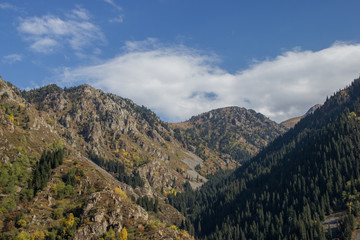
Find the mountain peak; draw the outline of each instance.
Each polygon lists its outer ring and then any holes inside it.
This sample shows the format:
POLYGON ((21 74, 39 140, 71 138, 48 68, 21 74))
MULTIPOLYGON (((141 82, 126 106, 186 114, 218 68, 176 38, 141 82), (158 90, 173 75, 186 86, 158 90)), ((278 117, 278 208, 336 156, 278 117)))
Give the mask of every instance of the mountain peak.
POLYGON ((171 124, 175 129, 178 134, 177 139, 181 140, 187 148, 195 153, 205 160, 206 166, 211 166, 213 170, 203 168, 202 170, 207 174, 215 169, 219 169, 232 168, 249 159, 257 153, 261 149, 278 136, 286 131, 285 127, 280 125, 257 112, 240 107, 234 106, 215 109, 195 116, 185 122, 171 124))
POLYGON ((304 116, 306 116, 310 114, 312 114, 323 105, 321 104, 317 104, 315 105, 308 110, 305 114, 304 116))
POLYGON ((289 129, 292 128, 303 118, 314 113, 314 112, 322 106, 322 104, 317 104, 313 106, 303 115, 298 117, 295 117, 284 121, 280 123, 282 125, 289 129))

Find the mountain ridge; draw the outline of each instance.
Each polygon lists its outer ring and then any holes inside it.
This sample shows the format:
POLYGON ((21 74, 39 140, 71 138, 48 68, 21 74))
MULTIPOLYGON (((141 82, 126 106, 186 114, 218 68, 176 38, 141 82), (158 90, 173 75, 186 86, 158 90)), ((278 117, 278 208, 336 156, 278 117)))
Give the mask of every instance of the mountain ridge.
MULTIPOLYGON (((271 120, 262 114, 250 109, 250 110, 240 107, 232 106, 228 107, 215 109, 195 116, 184 122, 170 124, 177 133, 177 140, 182 139, 185 144, 184 146, 203 158, 208 164, 213 166, 212 173, 220 169, 226 169, 228 165, 231 168, 235 168, 255 155, 260 149, 264 147, 278 136, 286 132, 288 129, 271 120), (218 161, 218 159, 225 159, 225 165, 218 161)), ((203 168, 202 172, 208 173, 212 170, 203 168)))
MULTIPOLYGON (((190 239, 191 235, 179 228, 185 220, 184 216, 169 204, 172 198, 187 188, 187 182, 194 188, 198 188, 207 181, 206 174, 212 174, 220 168, 215 168, 207 173, 200 170, 210 168, 197 154, 193 147, 183 148, 187 143, 176 138, 176 130, 169 124, 162 121, 151 111, 143 106, 136 105, 133 101, 84 85, 63 89, 54 84, 28 91, 21 91, 11 84, 0 79, 0 139, 4 147, 0 148, 1 159, 0 164, 0 201, 3 207, 0 214, 0 231, 9 238, 42 235, 59 237, 66 227, 67 237, 76 239, 87 238, 93 239, 112 234, 119 236, 125 228, 131 237, 152 236, 156 239, 168 237, 190 239), (52 169, 35 172, 37 162, 44 153, 54 151, 60 147, 65 152, 64 163, 60 166, 52 169), (41 181, 44 188, 32 192, 32 180, 46 173, 50 176, 48 181, 46 177, 41 181), (16 175, 12 169, 20 164, 27 167, 19 170, 23 177, 16 175), (73 218, 75 222, 69 228, 65 223, 73 218), (123 207, 116 208, 111 202, 123 207), (10 188, 12 182, 18 186, 10 188), (68 180, 71 176, 77 180, 68 180)), ((218 158, 219 164, 225 160, 218 158)), ((225 164, 225 169, 233 167, 225 164)))

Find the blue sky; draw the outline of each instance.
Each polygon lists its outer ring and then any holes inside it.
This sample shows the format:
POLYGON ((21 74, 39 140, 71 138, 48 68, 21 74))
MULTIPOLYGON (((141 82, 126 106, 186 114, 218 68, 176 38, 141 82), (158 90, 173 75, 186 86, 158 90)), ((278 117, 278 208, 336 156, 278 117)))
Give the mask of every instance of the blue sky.
POLYGON ((233 105, 254 109, 277 121, 300 115, 313 105, 322 102, 335 91, 348 85, 360 73, 360 35, 358 15, 360 1, 285 1, 249 0, 239 1, 191 0, 94 0, 70 1, 38 0, 30 1, 0 1, 0 74, 4 80, 9 81, 22 89, 30 89, 53 83, 63 87, 85 83, 130 99, 155 111, 165 121, 182 121, 202 112, 221 107, 233 105))

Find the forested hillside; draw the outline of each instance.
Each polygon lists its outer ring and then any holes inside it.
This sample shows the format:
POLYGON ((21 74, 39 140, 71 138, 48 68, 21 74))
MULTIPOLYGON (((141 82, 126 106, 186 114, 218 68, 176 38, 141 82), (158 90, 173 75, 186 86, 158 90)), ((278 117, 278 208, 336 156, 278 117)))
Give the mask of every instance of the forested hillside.
POLYGON ((255 157, 234 172, 216 176, 202 187, 200 192, 189 192, 178 195, 175 206, 185 205, 181 201, 188 205, 183 206, 188 214, 187 228, 199 238, 204 239, 322 239, 336 237, 332 235, 330 231, 324 230, 321 223, 327 215, 334 212, 347 210, 348 215, 340 226, 338 236, 343 239, 348 239, 354 224, 354 216, 358 215, 359 205, 358 205, 360 185, 360 117, 360 79, 357 79, 347 88, 337 93, 325 102, 324 106, 300 121, 294 128, 278 138, 255 157))

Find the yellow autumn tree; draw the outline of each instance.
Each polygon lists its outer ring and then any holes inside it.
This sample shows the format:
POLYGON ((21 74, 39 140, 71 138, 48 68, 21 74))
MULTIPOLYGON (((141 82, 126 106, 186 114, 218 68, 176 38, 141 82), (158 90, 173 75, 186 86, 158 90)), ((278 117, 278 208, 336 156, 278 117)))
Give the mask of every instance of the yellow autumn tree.
POLYGON ((63 223, 62 237, 66 239, 68 239, 72 238, 72 236, 75 230, 75 225, 74 227, 75 222, 75 218, 73 214, 74 213, 69 213, 66 219, 64 216, 63 220, 62 225, 63 223))
POLYGON ((120 240, 127 240, 127 236, 128 234, 126 228, 127 227, 124 227, 121 232, 120 240))
POLYGON ((120 196, 124 199, 127 199, 128 198, 125 192, 119 188, 117 187, 115 187, 114 192, 115 194, 120 196))
POLYGON ((21 232, 13 239, 18 240, 30 240, 31 238, 31 237, 30 233, 26 232, 27 231, 23 231, 21 232))
POLYGON ((31 240, 41 240, 45 239, 45 235, 43 231, 37 230, 31 235, 31 240))
POLYGON ((67 219, 64 218, 64 226, 67 228, 69 228, 73 226, 75 221, 75 219, 73 213, 71 213, 69 214, 67 219))
POLYGON ((17 221, 16 224, 20 227, 25 227, 27 223, 26 222, 24 219, 21 219, 17 221))
POLYGON ((11 114, 9 117, 9 118, 13 123, 15 120, 15 119, 13 115, 11 114))

